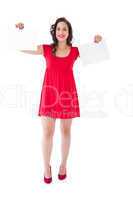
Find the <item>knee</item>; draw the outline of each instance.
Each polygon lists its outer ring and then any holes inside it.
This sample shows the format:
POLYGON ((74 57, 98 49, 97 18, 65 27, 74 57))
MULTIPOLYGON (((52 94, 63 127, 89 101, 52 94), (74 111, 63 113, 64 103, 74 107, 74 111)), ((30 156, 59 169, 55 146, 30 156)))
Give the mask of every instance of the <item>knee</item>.
POLYGON ((68 127, 63 127, 62 129, 61 127, 61 132, 63 136, 68 137, 70 134, 70 128, 68 127))
POLYGON ((47 127, 44 131, 44 137, 48 139, 52 138, 54 134, 54 129, 48 127, 48 129, 47 127))

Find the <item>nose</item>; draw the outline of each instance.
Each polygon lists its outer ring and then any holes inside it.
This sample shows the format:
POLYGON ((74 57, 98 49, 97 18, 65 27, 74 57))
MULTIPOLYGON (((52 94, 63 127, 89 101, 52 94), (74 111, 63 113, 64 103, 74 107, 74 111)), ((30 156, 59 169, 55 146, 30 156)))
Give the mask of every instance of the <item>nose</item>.
POLYGON ((63 31, 60 31, 59 34, 62 35, 63 35, 63 31))

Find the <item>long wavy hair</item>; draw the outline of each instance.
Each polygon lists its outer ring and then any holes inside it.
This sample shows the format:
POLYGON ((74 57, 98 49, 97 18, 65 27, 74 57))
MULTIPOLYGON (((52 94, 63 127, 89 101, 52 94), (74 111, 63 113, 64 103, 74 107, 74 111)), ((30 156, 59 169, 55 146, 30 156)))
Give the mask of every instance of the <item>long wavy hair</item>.
POLYGON ((69 34, 66 43, 67 41, 67 45, 72 46, 73 33, 71 24, 65 17, 61 17, 57 19, 55 23, 51 25, 50 29, 50 33, 52 37, 53 43, 51 44, 52 46, 52 53, 55 54, 56 52, 57 47, 58 45, 58 41, 56 37, 56 29, 57 25, 59 22, 63 22, 67 24, 68 28, 68 30, 69 34))

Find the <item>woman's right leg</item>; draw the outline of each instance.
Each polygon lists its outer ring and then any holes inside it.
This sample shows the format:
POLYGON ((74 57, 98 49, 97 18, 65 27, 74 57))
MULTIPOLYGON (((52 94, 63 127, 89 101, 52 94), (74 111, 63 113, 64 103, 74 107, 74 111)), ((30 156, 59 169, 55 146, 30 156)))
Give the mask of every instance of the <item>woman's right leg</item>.
POLYGON ((53 137, 55 129, 55 123, 56 119, 54 118, 49 117, 45 116, 41 116, 41 119, 43 131, 42 144, 42 148, 44 163, 44 174, 46 177, 50 177, 51 176, 49 166, 50 166, 50 162, 52 150, 53 142, 53 137))

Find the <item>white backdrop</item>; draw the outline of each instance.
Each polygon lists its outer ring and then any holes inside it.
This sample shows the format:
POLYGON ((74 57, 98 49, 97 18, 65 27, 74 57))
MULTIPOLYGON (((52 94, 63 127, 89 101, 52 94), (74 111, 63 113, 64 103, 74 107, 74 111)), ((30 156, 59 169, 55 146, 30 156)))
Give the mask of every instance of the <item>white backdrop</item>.
POLYGON ((1 32, 0 43, 1 45, 0 52, 0 153, 1 162, 0 163, 0 198, 4 200, 9 199, 36 199, 40 200, 45 199, 77 199, 104 200, 133 199, 133 195, 132 191, 133 185, 133 139, 132 135, 133 131, 132 123, 133 117, 133 89, 132 68, 133 64, 132 57, 133 32, 131 28, 132 22, 132 10, 131 1, 113 1, 98 0, 88 1, 60 1, 27 1, 25 0, 21 1, 14 0, 10 1, 4 1, 1 6, 0 19, 1 32), (43 183, 43 166, 41 150, 41 145, 42 131, 40 119, 37 115, 39 103, 41 87, 45 69, 45 59, 41 56, 35 56, 21 53, 16 49, 20 48, 35 48, 37 43, 51 43, 51 37, 49 31, 51 24, 55 22, 56 18, 65 16, 72 24, 74 35, 74 45, 81 43, 92 42, 94 35, 98 33, 105 37, 110 53, 110 60, 95 64, 90 64, 85 67, 81 64, 80 59, 76 61, 74 68, 76 81, 80 99, 81 109, 81 117, 73 119, 71 149, 68 162, 68 179, 62 183, 57 180, 58 169, 60 158, 60 141, 59 118, 56 122, 56 128, 52 158, 53 182, 50 186, 43 183), (20 21, 24 22, 25 26, 24 33, 16 32, 14 24, 20 21))

